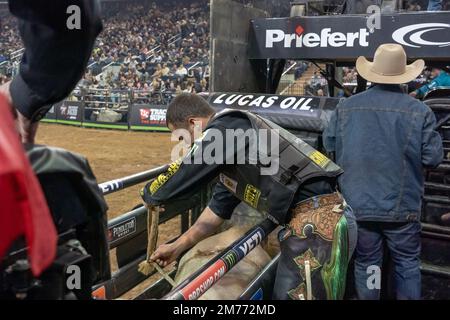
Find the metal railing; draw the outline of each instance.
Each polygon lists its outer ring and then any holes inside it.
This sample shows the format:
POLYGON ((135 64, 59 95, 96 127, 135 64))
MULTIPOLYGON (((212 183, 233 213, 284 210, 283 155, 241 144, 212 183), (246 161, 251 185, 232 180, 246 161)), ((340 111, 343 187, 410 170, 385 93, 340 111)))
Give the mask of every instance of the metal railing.
MULTIPOLYGON (((108 221, 108 234, 114 234, 115 228, 120 228, 128 224, 133 220, 134 232, 126 234, 118 239, 109 239, 109 250, 116 249, 117 260, 122 262, 117 271, 113 273, 110 279, 95 285, 93 289, 93 294, 98 291, 103 290, 105 299, 113 299, 118 297, 130 290, 155 273, 155 271, 146 276, 138 272, 138 265, 146 259, 147 231, 147 207, 141 206, 108 221)), ((184 233, 200 214, 206 205, 209 194, 208 188, 203 190, 188 200, 182 202, 166 205, 164 213, 160 216, 159 225, 177 217, 181 217, 181 228, 180 232, 184 233)), ((147 181, 151 181, 163 172, 167 170, 168 164, 122 178, 100 183, 99 186, 105 196, 120 191, 147 181)), ((176 237, 167 242, 175 241, 176 237)))
MULTIPOLYGON (((122 255, 126 254, 121 248, 131 249, 141 245, 141 253, 134 257, 127 257, 128 263, 120 267, 118 271, 112 274, 111 279, 95 286, 92 292, 96 292, 101 287, 105 293, 105 298, 112 299, 118 297, 136 286, 144 280, 157 272, 156 269, 147 276, 138 272, 138 265, 146 259, 146 243, 147 227, 146 220, 148 212, 144 205, 108 221, 108 233, 113 234, 115 229, 134 221, 134 232, 117 239, 109 240, 109 249, 114 249, 122 255)), ((238 255, 240 245, 249 239, 253 239, 256 246, 275 229, 276 224, 268 219, 266 219, 252 228, 213 258, 182 282, 163 296, 162 299, 179 300, 196 300, 216 283, 253 249, 238 255), (201 279, 214 274, 214 280, 199 293, 189 284, 194 283, 201 284, 201 279)), ((164 205, 165 211, 160 217, 159 224, 169 221, 176 217, 181 216, 181 234, 185 232, 196 220, 206 206, 207 202, 210 197, 209 186, 195 195, 177 204, 169 203, 164 205)), ((108 195, 138 184, 151 180, 167 170, 170 165, 165 165, 122 178, 98 184, 104 195, 108 195)), ((150 287, 142 292, 140 296, 149 294, 150 287)), ((175 241, 178 236, 167 242, 168 243, 175 241)), ((117 260, 125 260, 119 256, 117 260)), ((176 272, 172 271, 172 275, 176 272)))

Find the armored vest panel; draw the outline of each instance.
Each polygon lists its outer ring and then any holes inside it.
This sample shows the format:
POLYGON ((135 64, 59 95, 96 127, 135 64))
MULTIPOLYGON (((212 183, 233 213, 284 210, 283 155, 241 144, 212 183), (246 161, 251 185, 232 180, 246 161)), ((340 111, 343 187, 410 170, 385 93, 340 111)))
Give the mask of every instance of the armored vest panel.
POLYGON ((253 129, 253 135, 249 134, 248 148, 245 163, 226 167, 220 175, 220 180, 236 197, 269 216, 275 222, 280 224, 285 223, 286 215, 294 200, 294 196, 304 182, 316 177, 333 178, 343 173, 342 169, 321 153, 297 137, 272 122, 250 112, 234 110, 225 110, 216 114, 213 120, 226 115, 234 115, 249 118, 253 129), (256 154, 251 150, 257 150, 256 154))

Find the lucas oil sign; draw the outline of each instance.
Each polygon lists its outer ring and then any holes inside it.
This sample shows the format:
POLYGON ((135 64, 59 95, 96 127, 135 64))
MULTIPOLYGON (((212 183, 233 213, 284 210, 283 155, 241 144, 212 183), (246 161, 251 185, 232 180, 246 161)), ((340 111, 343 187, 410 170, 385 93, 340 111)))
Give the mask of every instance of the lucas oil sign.
POLYGON ((315 117, 319 108, 321 99, 316 97, 285 96, 256 94, 230 93, 214 93, 209 96, 208 101, 213 107, 246 110, 257 113, 276 112, 284 112, 293 113, 308 117, 315 117))
POLYGON ((359 56, 372 57, 377 47, 383 43, 397 43, 403 45, 410 59, 422 58, 435 59, 447 58, 450 54, 450 12, 427 13, 416 13, 385 15, 380 16, 379 28, 373 28, 369 22, 370 16, 360 15, 349 15, 310 17, 299 17, 279 19, 256 19, 251 21, 251 35, 249 43, 249 58, 254 59, 282 58, 287 59, 305 59, 354 60, 359 56))

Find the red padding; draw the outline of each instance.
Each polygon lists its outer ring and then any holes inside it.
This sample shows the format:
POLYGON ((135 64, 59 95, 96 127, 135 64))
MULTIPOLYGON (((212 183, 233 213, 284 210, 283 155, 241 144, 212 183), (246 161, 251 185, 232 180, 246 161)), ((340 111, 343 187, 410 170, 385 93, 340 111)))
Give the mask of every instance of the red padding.
POLYGON ((15 123, 12 115, 11 108, 4 97, 0 94, 0 230, 0 260, 14 240, 20 236, 25 235, 32 272, 36 276, 40 275, 43 270, 49 266, 55 257, 57 242, 57 233, 44 196, 37 179, 26 156, 15 127, 15 123))

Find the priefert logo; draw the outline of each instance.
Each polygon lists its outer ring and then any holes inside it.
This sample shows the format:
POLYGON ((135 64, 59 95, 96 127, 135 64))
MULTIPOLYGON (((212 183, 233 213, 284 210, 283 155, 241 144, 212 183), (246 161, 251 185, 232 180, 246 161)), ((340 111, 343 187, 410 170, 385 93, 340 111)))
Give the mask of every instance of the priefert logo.
POLYGON ((295 33, 286 33, 280 29, 270 29, 266 30, 266 35, 265 48, 273 48, 274 43, 278 43, 282 42, 284 48, 292 48, 293 46, 297 48, 304 47, 340 47, 344 46, 349 47, 354 47, 356 41, 359 46, 366 47, 369 45, 367 38, 370 33, 367 29, 362 28, 357 32, 350 32, 346 33, 338 32, 332 32, 330 28, 325 28, 320 31, 320 34, 312 32, 308 33, 304 33, 304 30, 300 25, 295 28, 295 33))

